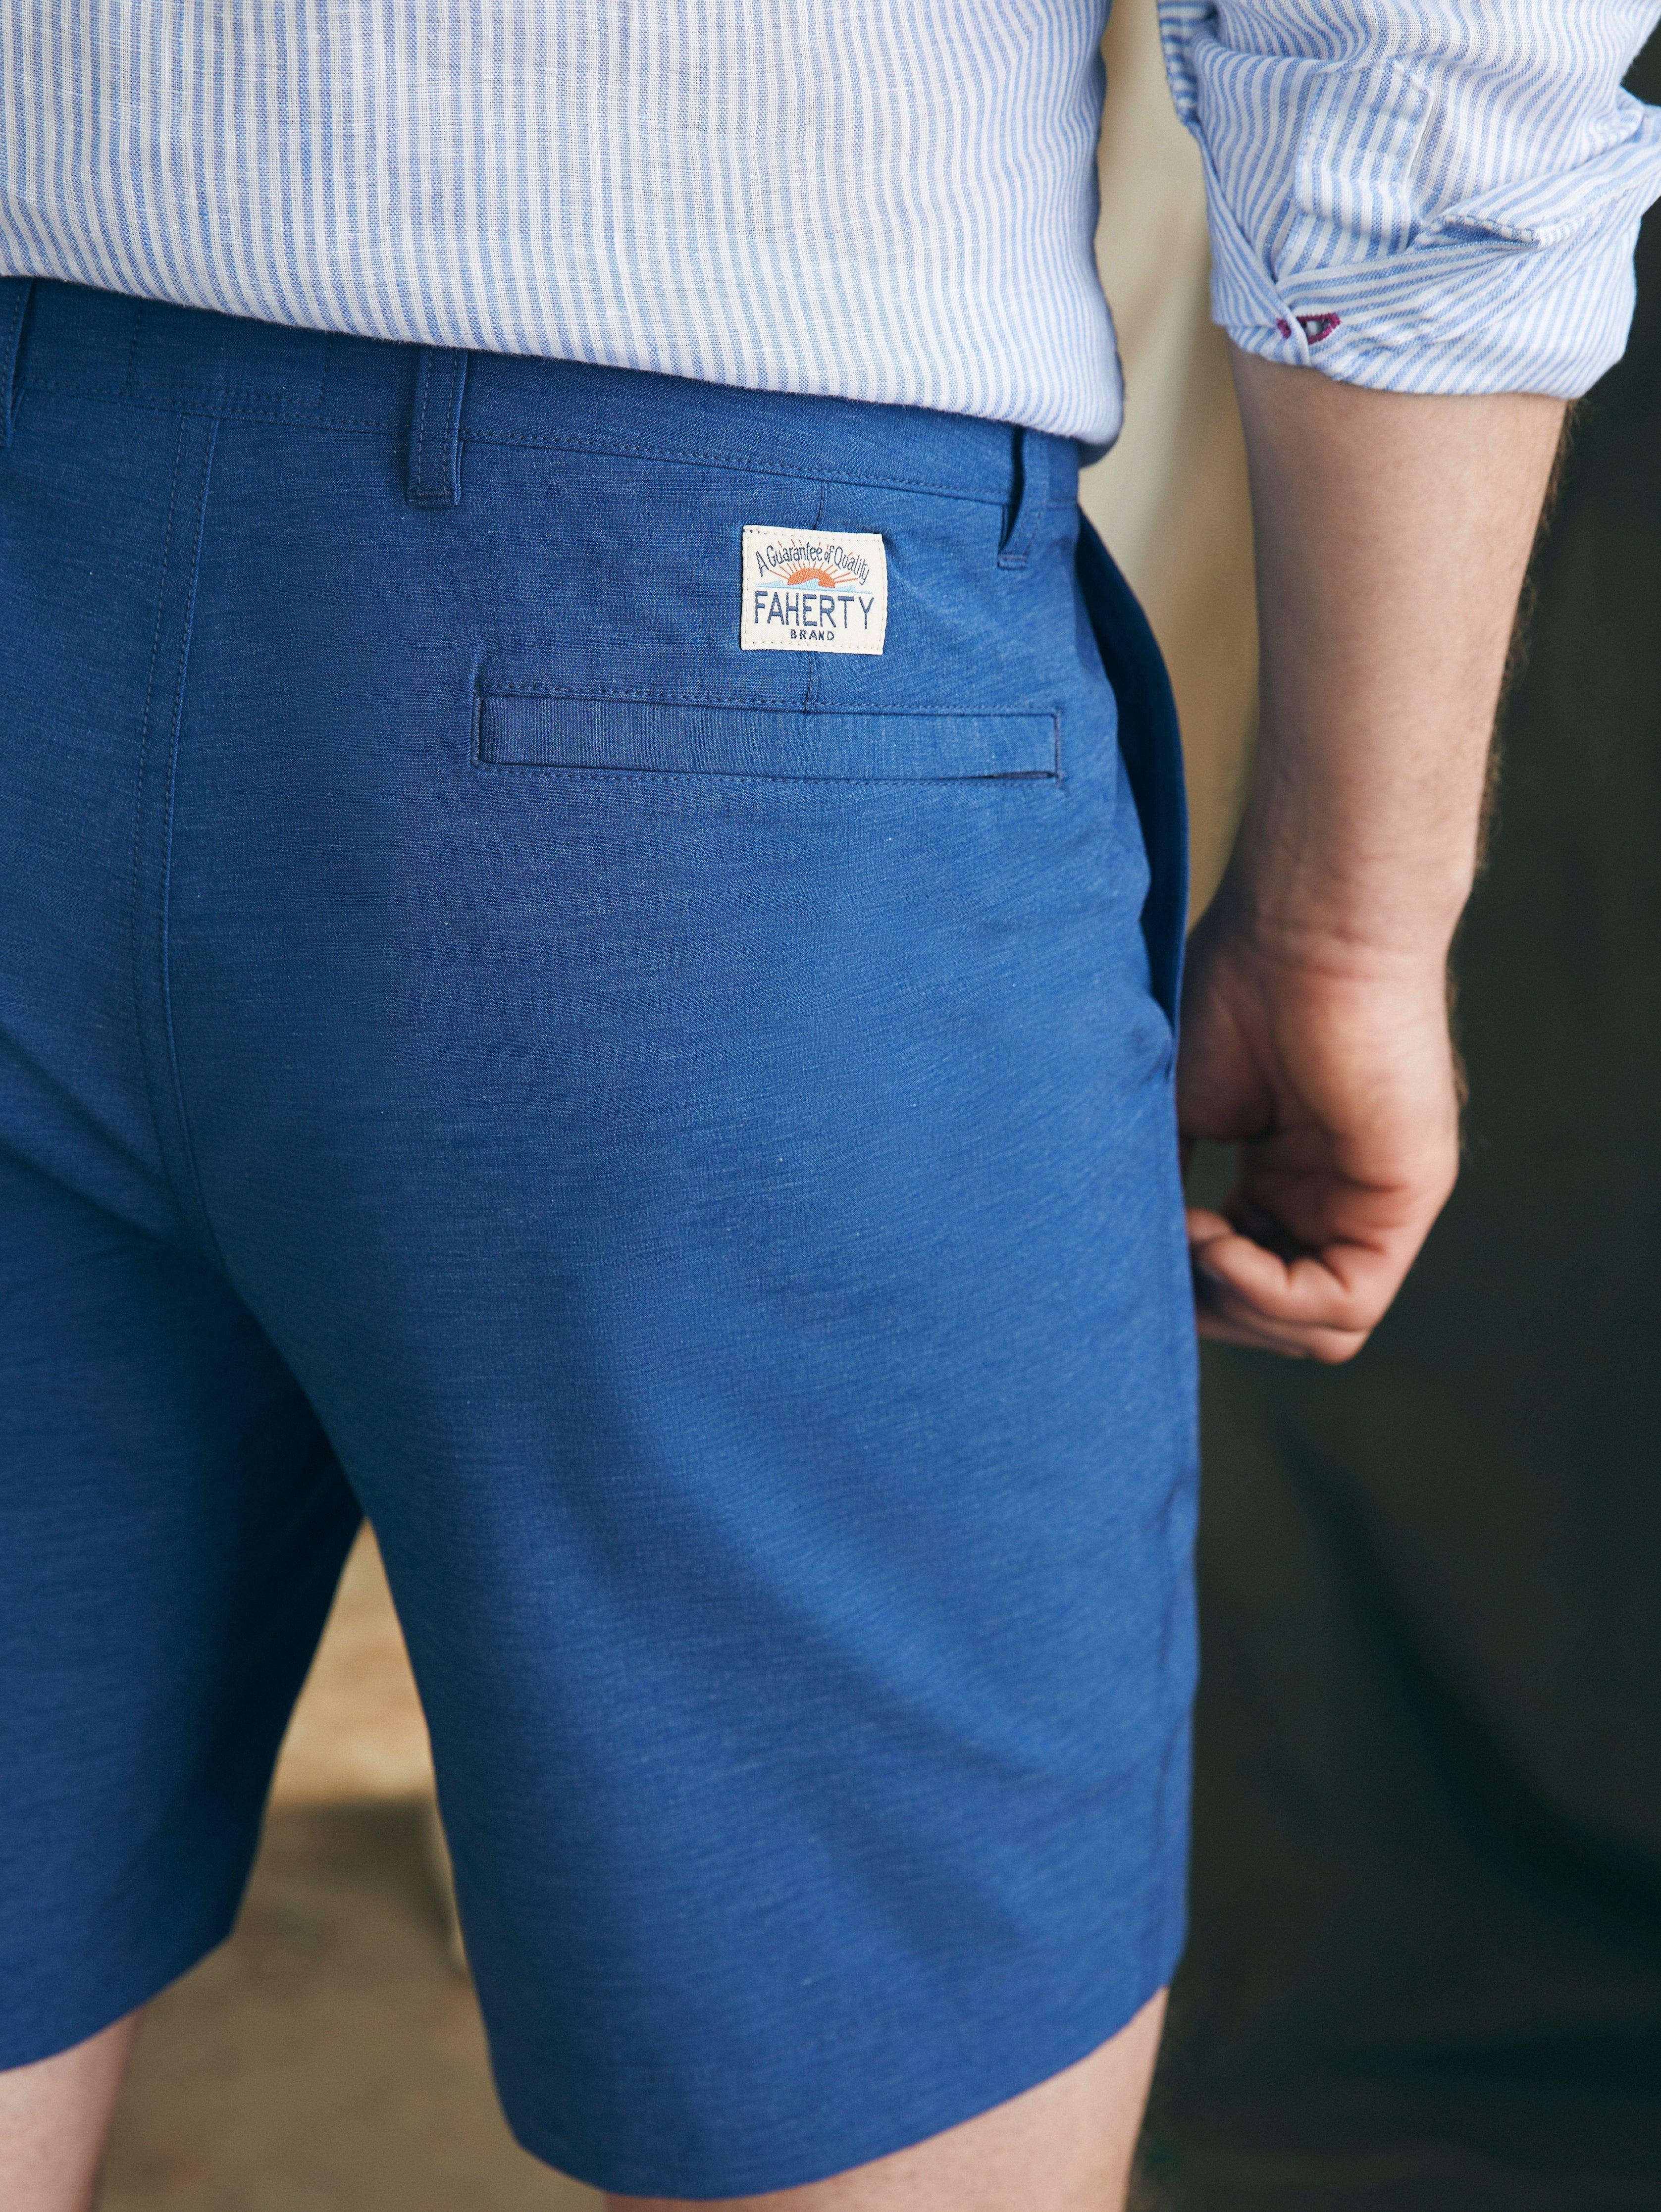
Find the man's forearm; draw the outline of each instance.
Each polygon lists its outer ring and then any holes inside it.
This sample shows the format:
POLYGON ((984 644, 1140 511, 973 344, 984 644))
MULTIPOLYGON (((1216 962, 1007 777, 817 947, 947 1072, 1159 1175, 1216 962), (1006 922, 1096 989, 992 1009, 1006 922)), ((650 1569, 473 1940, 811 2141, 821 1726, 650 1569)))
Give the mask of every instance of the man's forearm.
POLYGON ((1474 874, 1489 738, 1517 600, 1561 424, 1560 404, 1529 397, 1426 398, 1364 391, 1237 354, 1236 373, 1250 464, 1262 648, 1260 734, 1245 812, 1223 884, 1193 937, 1184 1000, 1177 1098, 1183 1135, 1236 1146, 1239 1173, 1223 1209, 1189 1212, 1202 1328, 1214 1337, 1329 1360, 1350 1357, 1384 1313, 1452 1186, 1458 1160, 1458 1097, 1446 1012, 1445 957, 1474 874))
POLYGON ((1236 352, 1233 362, 1250 464, 1262 652, 1259 750, 1228 888, 1262 929, 1380 957, 1442 957, 1472 883, 1489 737, 1518 593, 1561 428, 1562 403, 1530 395, 1444 398, 1365 391, 1236 352))

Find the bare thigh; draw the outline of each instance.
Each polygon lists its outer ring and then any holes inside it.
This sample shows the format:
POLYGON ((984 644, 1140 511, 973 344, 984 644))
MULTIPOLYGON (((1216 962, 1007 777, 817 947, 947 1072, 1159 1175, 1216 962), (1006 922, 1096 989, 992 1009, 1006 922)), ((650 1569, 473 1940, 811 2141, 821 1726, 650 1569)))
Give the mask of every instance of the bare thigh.
MULTIPOLYGON (((923 2142, 813 2185, 756 2197, 722 2200, 727 2212, 1119 2212, 1123 2204, 1165 2014, 1165 1993, 1161 1990, 1122 2031, 1084 2060, 1019 2096, 923 2142)), ((611 2196, 606 2201, 612 2212, 677 2212, 682 2200, 611 2196)), ((702 2212, 723 2212, 723 2206, 705 2203, 702 2212)))

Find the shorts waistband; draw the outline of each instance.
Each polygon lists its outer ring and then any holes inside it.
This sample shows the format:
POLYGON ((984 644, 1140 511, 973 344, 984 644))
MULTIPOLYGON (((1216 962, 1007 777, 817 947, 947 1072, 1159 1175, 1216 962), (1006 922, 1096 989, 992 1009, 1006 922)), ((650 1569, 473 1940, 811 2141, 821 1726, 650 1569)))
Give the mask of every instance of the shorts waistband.
MULTIPOLYGON (((1076 441, 973 417, 809 394, 763 392, 575 362, 475 352, 467 356, 459 426, 461 441, 527 444, 699 463, 751 471, 880 483, 1009 507, 1034 477, 1035 446, 1042 447, 1046 506, 1068 504, 1077 496, 1076 441)), ((17 363, 19 391, 58 391, 175 410, 407 437, 430 348, 274 325, 46 280, 33 280, 17 363)), ((32 281, 0 278, 0 295, 32 281)))

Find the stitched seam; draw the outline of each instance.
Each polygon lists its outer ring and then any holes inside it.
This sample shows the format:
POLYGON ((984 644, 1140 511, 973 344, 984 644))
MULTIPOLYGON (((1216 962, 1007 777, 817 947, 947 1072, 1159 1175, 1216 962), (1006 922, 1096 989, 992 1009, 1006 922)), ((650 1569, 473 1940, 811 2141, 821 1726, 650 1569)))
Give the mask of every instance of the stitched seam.
POLYGON ((830 482, 880 489, 910 491, 985 505, 1002 510, 1008 505, 1007 498, 996 493, 947 486, 919 480, 864 475, 813 464, 795 465, 721 453, 691 449, 671 449, 609 441, 585 440, 548 434, 495 432, 469 426, 468 442, 508 445, 527 445, 560 450, 621 455, 683 465, 717 466, 739 474, 754 474, 800 480, 810 475, 830 482))
POLYGON ((432 506, 454 506, 459 503, 460 399, 466 356, 457 349, 423 349, 418 374, 414 430, 417 434, 408 495, 413 503, 432 506), (448 362, 448 380, 445 399, 441 405, 434 401, 434 362, 441 357, 448 362), (428 450, 429 438, 434 444, 430 471, 428 450))
POLYGON ((42 388, 126 399, 131 404, 179 405, 187 398, 201 401, 210 409, 221 400, 245 400, 263 402, 289 419, 308 420, 318 403, 293 401, 285 397, 283 387, 247 386, 238 385, 213 386, 183 378, 170 388, 142 382, 138 393, 130 392, 126 387, 88 386, 77 380, 31 374, 30 382, 42 388), (147 392, 155 396, 148 399, 143 396, 147 392))
POLYGON ((457 350, 451 353, 451 378, 446 418, 447 444, 447 476, 446 489, 452 503, 459 504, 460 497, 459 468, 461 438, 460 418, 462 394, 466 361, 465 353, 457 350))
POLYGON ((426 457, 431 412, 432 361, 431 352, 423 352, 420 390, 419 432, 417 448, 417 492, 423 495, 430 489, 427 479, 426 457))
POLYGON ((24 389, 104 400, 149 411, 185 416, 222 415, 234 418, 295 423, 300 426, 396 434, 406 426, 397 418, 320 417, 306 411, 269 407, 261 409, 211 404, 192 398, 143 399, 116 387, 93 386, 31 375, 26 380, 24 389))
MULTIPOLYGON (((396 434, 406 427, 399 418, 326 416, 301 409, 225 404, 226 393, 216 401, 199 395, 198 388, 187 388, 188 397, 141 398, 124 390, 29 375, 23 388, 108 400, 156 412, 234 416, 244 419, 291 422, 305 427, 396 434)), ((463 443, 531 447, 552 450, 652 459, 680 465, 719 467, 736 473, 799 480, 811 471, 802 467, 716 452, 680 450, 551 434, 492 432, 469 426, 463 443)), ((873 489, 905 491, 1005 509, 1008 499, 997 494, 906 478, 864 475, 816 466, 811 472, 827 481, 873 489)), ((1064 499, 1050 504, 1068 508, 1074 502, 1064 499)))
POLYGON ((411 491, 413 498, 419 500, 424 497, 427 490, 425 477, 425 450, 428 420, 428 399, 430 383, 432 355, 429 349, 423 349, 420 358, 415 400, 417 441, 411 491))
POLYGON ((192 553, 190 583, 185 608, 172 718, 161 902, 161 961, 163 1017, 179 1127, 200 1222, 210 1249, 223 1273, 229 1273, 207 1208, 186 1108, 173 1014, 170 952, 171 875, 176 776, 184 695, 189 665, 201 551, 216 442, 216 428, 210 428, 203 463, 202 484, 192 553))
POLYGON ((1005 544, 999 550, 996 565, 1007 570, 1025 569, 1044 519, 1053 504, 1049 496, 1050 476, 1047 447, 1037 447, 1028 434, 1022 432, 1020 441, 1021 467, 1019 496, 1005 544), (1043 478, 1043 497, 1035 479, 1041 471, 1043 478))
POLYGON ((539 775, 569 780, 594 781, 631 780, 691 781, 715 781, 724 784, 832 786, 879 790, 923 784, 934 785, 1058 782, 1055 770, 968 771, 958 773, 843 776, 707 769, 587 767, 528 762, 499 762, 476 757, 474 766, 484 772, 539 775))
POLYGON ((1054 725, 1060 721, 1056 709, 1043 707, 1021 708, 848 707, 806 706, 798 702, 776 702, 766 700, 735 699, 643 690, 576 690, 533 684, 490 683, 480 684, 476 694, 480 701, 491 697, 542 697, 575 701, 679 704, 773 714, 789 713, 807 718, 843 716, 881 719, 1048 720, 1054 725))
POLYGON ((471 719, 470 763, 478 769, 510 773, 524 770, 581 779, 675 776, 688 780, 708 778, 727 783, 827 783, 879 786, 894 784, 1051 781, 1061 786, 1061 712, 1054 709, 989 708, 905 709, 777 707, 763 702, 712 702, 667 696, 559 692, 540 687, 484 688, 475 692, 471 719), (956 773, 849 776, 730 770, 587 766, 572 763, 487 760, 483 755, 483 707, 489 697, 547 697, 599 703, 656 703, 666 698, 670 703, 718 706, 773 714, 794 713, 804 720, 841 719, 1050 720, 1052 726, 1054 766, 1049 769, 993 770, 956 773))
POLYGON ((451 380, 446 421, 447 441, 447 475, 446 489, 452 504, 459 504, 461 494, 460 474, 461 445, 461 410, 466 362, 465 352, 456 350, 451 355, 451 380))
POLYGON ((144 1028, 140 956, 139 893, 145 790, 152 738, 151 704, 171 568, 171 547, 179 477, 186 438, 186 425, 181 421, 176 445, 162 553, 157 608, 142 714, 140 752, 135 799, 130 912, 130 927, 133 1014, 158 1158, 166 1177, 166 1152, 148 1056, 143 1047, 144 1028))
MULTIPOLYGON (((996 557, 998 567, 1010 566, 1009 555, 1020 526, 1025 505, 1031 490, 1031 472, 1026 461, 1025 430, 1016 428, 1012 439, 1012 482, 1010 500, 1006 508, 996 557)), ((1015 565, 1020 565, 1018 555, 1015 565)))

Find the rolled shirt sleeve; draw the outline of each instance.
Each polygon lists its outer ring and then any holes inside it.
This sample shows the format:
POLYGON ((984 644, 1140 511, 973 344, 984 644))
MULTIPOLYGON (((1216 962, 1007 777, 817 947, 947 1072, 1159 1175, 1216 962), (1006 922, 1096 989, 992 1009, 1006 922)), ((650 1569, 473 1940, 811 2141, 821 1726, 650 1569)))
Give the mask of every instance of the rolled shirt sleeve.
POLYGON ((1318 367, 1343 382, 1435 394, 1526 391, 1575 398, 1621 356, 1632 314, 1634 238, 1645 208, 1661 193, 1661 115, 1621 89, 1621 78, 1661 12, 1661 0, 1159 0, 1167 70, 1178 112, 1202 149, 1213 244, 1212 313, 1241 347, 1271 360, 1318 367))

